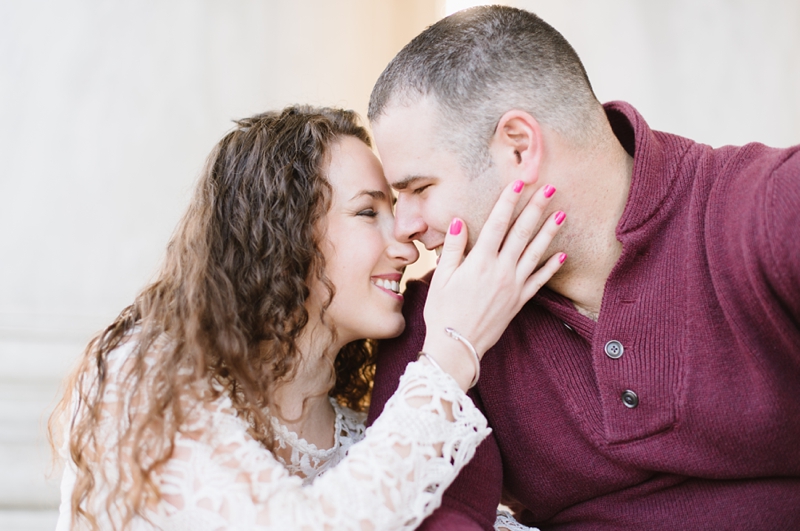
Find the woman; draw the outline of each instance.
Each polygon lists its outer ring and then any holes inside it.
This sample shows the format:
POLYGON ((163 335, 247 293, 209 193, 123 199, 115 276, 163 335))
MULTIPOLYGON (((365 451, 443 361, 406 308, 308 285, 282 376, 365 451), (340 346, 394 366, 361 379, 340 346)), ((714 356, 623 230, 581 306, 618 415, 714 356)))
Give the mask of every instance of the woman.
MULTIPOLYGON (((111 325, 91 341, 61 403, 69 464, 63 477, 60 528, 203 529, 413 529, 440 504, 442 493, 488 433, 485 420, 464 393, 479 373, 479 358, 496 341, 514 314, 558 268, 564 255, 551 257, 541 269, 531 274, 558 227, 551 217, 530 245, 527 238, 548 201, 540 191, 522 210, 506 240, 497 232, 482 236, 462 264, 467 228, 454 219, 431 288, 425 319, 430 329, 420 361, 410 364, 394 397, 365 437, 362 423, 373 370, 373 344, 363 338, 392 337, 404 329, 398 284, 404 267, 418 258, 414 245, 393 238, 392 198, 366 134, 350 111, 296 107, 243 120, 214 148, 188 210, 169 245, 161 273, 111 325)), ((519 200, 522 182, 506 189, 491 216, 506 227, 519 200)))

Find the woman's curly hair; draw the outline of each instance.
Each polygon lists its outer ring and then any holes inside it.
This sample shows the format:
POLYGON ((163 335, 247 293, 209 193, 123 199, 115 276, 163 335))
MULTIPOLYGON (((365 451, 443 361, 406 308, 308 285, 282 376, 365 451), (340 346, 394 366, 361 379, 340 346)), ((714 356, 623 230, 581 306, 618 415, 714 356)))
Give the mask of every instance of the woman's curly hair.
MULTIPOLYGON (((66 394, 51 419, 51 438, 57 447, 60 421, 69 424, 68 451, 78 473, 71 500, 73 524, 82 519, 93 528, 99 527, 94 508, 101 508, 123 527, 161 497, 152 473, 170 458, 177 433, 194 403, 228 394, 238 414, 250 423, 252 435, 270 450, 275 442, 264 409, 269 406, 269 392, 278 380, 290 378, 299 361, 297 341, 309 319, 305 306, 311 284, 327 288, 329 305, 335 290, 324 274, 325 263, 320 247, 320 223, 330 208, 332 189, 323 174, 331 145, 344 136, 352 136, 370 145, 368 134, 352 111, 296 106, 243 119, 212 150, 189 207, 169 244, 161 273, 110 326, 93 338, 68 383, 66 394), (102 398, 121 389, 126 409, 111 412, 118 439, 114 448, 104 448, 100 424, 108 422, 109 412, 102 398), (109 384, 109 353, 127 341, 133 342, 132 354, 114 384, 109 384), (202 382, 214 382, 211 395, 195 391, 202 382), (101 464, 111 456, 115 469, 109 478, 101 464)), ((334 361, 335 381, 331 394, 342 404, 360 411, 366 406, 374 372, 373 344, 365 339, 347 345, 334 361)))

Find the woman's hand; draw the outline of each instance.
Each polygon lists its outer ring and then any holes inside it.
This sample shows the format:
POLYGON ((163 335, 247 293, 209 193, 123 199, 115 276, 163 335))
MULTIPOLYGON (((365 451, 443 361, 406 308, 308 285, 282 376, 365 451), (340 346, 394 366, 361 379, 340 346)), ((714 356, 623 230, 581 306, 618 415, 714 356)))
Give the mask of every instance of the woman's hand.
POLYGON ((424 312, 427 331, 423 351, 456 379, 465 390, 475 376, 477 367, 468 346, 444 332, 446 328, 456 331, 473 345, 479 358, 496 343, 510 322, 523 306, 558 270, 566 257, 564 253, 553 254, 541 267, 537 267, 565 218, 564 212, 557 212, 549 216, 537 234, 536 229, 555 189, 547 184, 532 196, 515 221, 511 223, 514 211, 520 199, 524 183, 517 180, 504 190, 486 222, 473 249, 464 257, 467 240, 467 230, 462 220, 454 217, 445 240, 438 265, 432 279, 424 312))

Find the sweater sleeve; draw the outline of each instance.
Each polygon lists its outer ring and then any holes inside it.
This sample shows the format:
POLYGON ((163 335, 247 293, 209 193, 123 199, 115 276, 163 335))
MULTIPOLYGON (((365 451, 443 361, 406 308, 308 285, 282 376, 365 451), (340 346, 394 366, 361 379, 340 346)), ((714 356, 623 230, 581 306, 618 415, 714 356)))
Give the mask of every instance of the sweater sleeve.
MULTIPOLYGON (((490 531, 494 528, 496 513, 502 491, 502 465, 498 446, 491 433, 478 447, 474 457, 460 473, 443 497, 442 506, 427 519, 419 529, 425 531, 485 530, 490 531)), ((368 421, 368 425, 375 421, 381 413, 385 404, 394 392, 407 364, 413 361, 422 347, 425 335, 423 312, 430 275, 426 279, 409 282, 405 295, 404 312, 406 323, 405 332, 397 338, 381 341, 378 350, 377 367, 368 421)), ((472 389, 468 395, 481 410, 480 399, 472 389)))
POLYGON ((794 319, 795 324, 800 325, 800 146, 775 169, 766 187, 765 204, 762 211, 769 250, 769 259, 773 265, 770 276, 770 281, 782 303, 794 319))
POLYGON ((800 352, 796 349, 800 341, 800 146, 787 149, 772 149, 759 144, 752 144, 742 148, 738 155, 728 162, 715 183, 708 203, 705 238, 709 249, 709 267, 715 289, 728 321, 737 331, 737 336, 748 342, 747 349, 760 355, 772 366, 777 363, 787 370, 800 364, 800 352))

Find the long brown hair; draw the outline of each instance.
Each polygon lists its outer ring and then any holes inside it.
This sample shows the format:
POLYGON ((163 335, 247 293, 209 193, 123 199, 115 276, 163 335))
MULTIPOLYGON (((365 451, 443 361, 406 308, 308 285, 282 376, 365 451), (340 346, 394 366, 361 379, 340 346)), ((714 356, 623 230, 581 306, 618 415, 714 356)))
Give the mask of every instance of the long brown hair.
MULTIPOLYGON (((228 394, 238 414, 249 422, 253 436, 271 450, 274 438, 263 408, 269 407, 269 392, 279 379, 291 378, 299 360, 297 341, 309 318, 305 305, 311 284, 326 286, 329 304, 335 290, 324 274, 325 261, 320 250, 320 225, 331 204, 331 188, 323 173, 329 148, 340 137, 350 135, 370 144, 368 135, 352 111, 296 106, 243 119, 212 150, 189 207, 170 242, 160 274, 111 325, 91 340, 75 373, 67 381, 67 392, 51 418, 51 439, 56 447, 62 419, 69 423, 68 451, 78 473, 71 500, 73 524, 82 519, 97 529, 99 510, 115 516, 112 523, 123 527, 161 497, 152 472, 170 458, 176 435, 193 404, 228 394), (109 354, 127 342, 132 352, 111 382, 109 354), (106 447, 101 422, 107 429, 110 416, 116 438, 113 447, 106 447), (109 411, 108 396, 113 393, 119 408, 109 411)), ((336 383, 331 393, 341 404, 360 410, 366 406, 374 370, 373 345, 367 340, 350 343, 338 354, 334 367, 336 383)))

